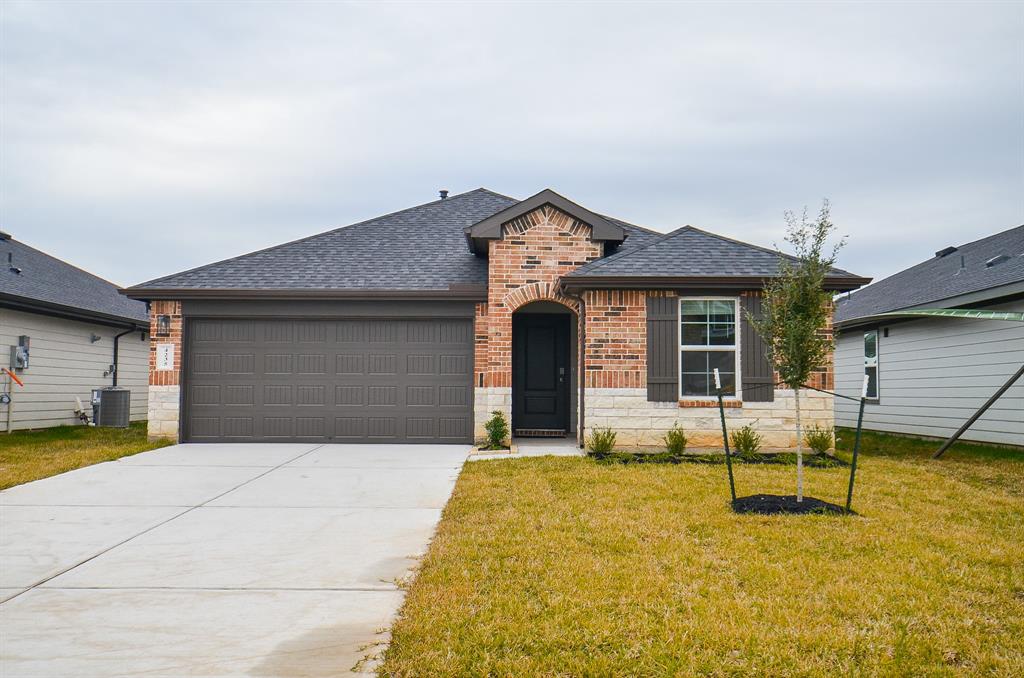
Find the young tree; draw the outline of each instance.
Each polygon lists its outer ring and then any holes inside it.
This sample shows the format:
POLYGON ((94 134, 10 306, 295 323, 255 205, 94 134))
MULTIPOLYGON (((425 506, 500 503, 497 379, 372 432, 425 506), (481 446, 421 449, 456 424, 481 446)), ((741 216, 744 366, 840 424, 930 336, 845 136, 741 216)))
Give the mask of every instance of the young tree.
POLYGON ((825 200, 816 220, 809 220, 806 207, 799 217, 790 211, 785 214, 787 225, 786 241, 791 246, 794 256, 790 257, 780 251, 780 275, 767 282, 764 289, 763 314, 761 318, 748 317, 767 345, 767 356, 783 383, 795 393, 797 451, 797 502, 803 500, 803 468, 802 447, 803 437, 800 406, 800 388, 828 359, 833 349, 833 341, 826 331, 832 309, 832 295, 823 289, 824 281, 845 241, 841 240, 828 249, 828 241, 835 228, 830 219, 830 204, 825 200))

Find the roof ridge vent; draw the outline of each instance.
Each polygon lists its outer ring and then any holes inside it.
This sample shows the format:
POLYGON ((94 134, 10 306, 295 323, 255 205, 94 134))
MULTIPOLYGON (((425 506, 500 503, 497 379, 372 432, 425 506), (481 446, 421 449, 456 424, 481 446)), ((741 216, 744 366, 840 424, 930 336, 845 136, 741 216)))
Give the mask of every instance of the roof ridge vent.
POLYGON ((935 257, 940 258, 944 257, 957 251, 958 248, 955 246, 950 246, 935 252, 935 257))
POLYGON ((1009 260, 1010 256, 1006 254, 1000 254, 986 261, 985 266, 989 268, 993 267, 1002 263, 1009 260))

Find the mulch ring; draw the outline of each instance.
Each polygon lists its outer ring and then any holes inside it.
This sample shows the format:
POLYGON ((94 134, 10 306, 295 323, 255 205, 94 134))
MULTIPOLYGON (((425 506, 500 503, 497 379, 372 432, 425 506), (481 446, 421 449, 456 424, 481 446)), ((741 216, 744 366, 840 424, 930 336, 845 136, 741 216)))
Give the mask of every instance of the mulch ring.
POLYGON ((776 514, 845 514, 845 509, 841 506, 811 497, 804 497, 802 502, 798 502, 795 495, 780 496, 782 495, 758 494, 739 498, 732 502, 732 509, 738 513, 754 513, 767 515, 776 514))

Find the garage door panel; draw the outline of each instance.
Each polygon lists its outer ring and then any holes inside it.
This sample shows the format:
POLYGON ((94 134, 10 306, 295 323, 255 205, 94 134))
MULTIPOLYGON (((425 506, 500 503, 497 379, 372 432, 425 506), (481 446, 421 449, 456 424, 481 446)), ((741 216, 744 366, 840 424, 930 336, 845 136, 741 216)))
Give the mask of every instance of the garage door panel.
POLYGON ((377 441, 470 442, 472 434, 472 323, 469 319, 447 320, 355 319, 351 320, 189 319, 185 424, 186 439, 200 441, 227 440, 377 441))

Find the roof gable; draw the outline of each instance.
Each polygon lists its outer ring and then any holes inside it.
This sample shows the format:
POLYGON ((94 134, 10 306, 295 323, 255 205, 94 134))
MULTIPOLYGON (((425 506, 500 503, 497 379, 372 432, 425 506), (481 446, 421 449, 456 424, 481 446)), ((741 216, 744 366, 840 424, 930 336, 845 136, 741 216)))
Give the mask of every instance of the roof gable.
POLYGON ((487 217, 464 229, 471 252, 482 254, 487 252, 485 241, 501 239, 504 235, 503 226, 548 205, 591 227, 591 240, 618 243, 625 239, 624 229, 619 224, 600 215, 594 213, 549 189, 546 189, 501 211, 487 217))

